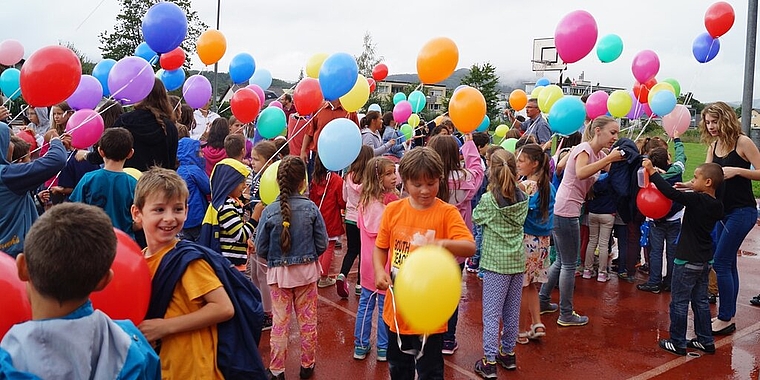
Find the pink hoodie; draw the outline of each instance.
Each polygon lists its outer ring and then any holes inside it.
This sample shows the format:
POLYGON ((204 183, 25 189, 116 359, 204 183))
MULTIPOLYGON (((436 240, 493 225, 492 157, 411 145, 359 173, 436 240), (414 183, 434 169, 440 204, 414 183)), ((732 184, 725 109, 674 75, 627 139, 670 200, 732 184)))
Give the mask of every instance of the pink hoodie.
MULTIPOLYGON (((361 286, 372 292, 376 291, 380 294, 384 295, 385 291, 378 290, 375 285, 373 257, 375 247, 375 243, 385 206, 386 204, 399 199, 396 195, 388 192, 384 197, 383 202, 376 200, 371 200, 367 206, 358 208, 358 216, 357 224, 360 230, 361 243, 360 264, 361 286)), ((389 265, 390 261, 387 262, 385 270, 389 272, 389 265)))
POLYGON ((343 187, 343 199, 346 203, 345 221, 358 222, 358 215, 357 208, 360 198, 362 186, 361 184, 355 184, 353 181, 353 173, 348 173, 346 176, 343 187))
MULTIPOLYGON (((448 181, 448 186, 450 193, 448 203, 456 206, 470 231, 473 229, 472 216, 472 206, 471 201, 481 186, 484 176, 484 170, 481 164, 481 159, 477 148, 472 140, 464 143, 461 149, 462 154, 464 158, 466 170, 459 171, 450 173, 450 177, 448 181)), ((464 258, 457 257, 457 260, 460 264, 464 262, 464 258)))

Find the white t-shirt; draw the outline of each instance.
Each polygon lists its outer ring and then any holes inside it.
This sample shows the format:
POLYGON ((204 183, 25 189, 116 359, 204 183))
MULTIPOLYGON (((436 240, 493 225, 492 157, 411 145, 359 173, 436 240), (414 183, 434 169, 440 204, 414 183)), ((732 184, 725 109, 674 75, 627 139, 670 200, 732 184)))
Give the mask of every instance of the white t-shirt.
POLYGON ((203 116, 203 115, 199 109, 194 110, 194 117, 196 124, 194 129, 190 131, 190 137, 195 140, 198 140, 215 119, 221 117, 216 113, 209 110, 207 116, 203 116))
POLYGON ((563 217, 579 217, 581 213, 581 208, 587 193, 597 178, 599 173, 597 173, 583 180, 577 178, 576 173, 576 159, 581 152, 585 152, 589 155, 588 164, 598 161, 607 155, 601 151, 595 153, 588 142, 584 142, 573 148, 568 159, 561 183, 556 193, 554 214, 563 217))

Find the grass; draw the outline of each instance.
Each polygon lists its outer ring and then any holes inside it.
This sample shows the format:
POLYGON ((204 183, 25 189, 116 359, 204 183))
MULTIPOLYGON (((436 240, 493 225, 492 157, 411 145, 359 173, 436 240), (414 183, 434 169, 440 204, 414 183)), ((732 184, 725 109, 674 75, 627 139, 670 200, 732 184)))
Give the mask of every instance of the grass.
MULTIPOLYGON (((684 145, 685 154, 687 158, 685 172, 683 175, 683 180, 687 181, 692 179, 695 168, 705 161, 707 147, 701 143, 685 142, 684 145)), ((753 181, 752 184, 753 191, 755 198, 760 198, 760 181, 753 181)), ((674 156, 674 154, 671 142, 671 155, 674 156)))

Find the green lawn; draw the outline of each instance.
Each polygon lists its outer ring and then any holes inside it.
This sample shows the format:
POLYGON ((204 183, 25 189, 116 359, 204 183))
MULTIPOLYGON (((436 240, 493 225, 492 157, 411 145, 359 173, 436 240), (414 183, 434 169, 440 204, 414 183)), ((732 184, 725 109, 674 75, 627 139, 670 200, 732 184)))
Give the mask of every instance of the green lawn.
MULTIPOLYGON (((684 181, 690 180, 693 176, 694 171, 697 166, 705 161, 707 149, 705 145, 698 143, 684 143, 685 154, 687 158, 686 167, 686 171, 683 176, 684 181)), ((760 181, 753 181, 753 190, 755 198, 760 198, 760 181)), ((670 145, 671 155, 674 156, 673 147, 672 149, 672 142, 670 145)))

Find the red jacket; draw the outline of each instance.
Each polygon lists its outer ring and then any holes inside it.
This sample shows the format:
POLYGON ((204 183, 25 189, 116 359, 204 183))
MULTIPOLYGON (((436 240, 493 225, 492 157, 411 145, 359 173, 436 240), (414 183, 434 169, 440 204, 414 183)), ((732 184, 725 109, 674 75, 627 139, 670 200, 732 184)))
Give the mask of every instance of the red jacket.
POLYGON ((328 237, 337 237, 344 234, 344 225, 341 214, 341 210, 345 209, 346 203, 342 198, 343 180, 338 174, 330 172, 327 181, 323 178, 312 180, 309 197, 318 207, 325 222, 328 237))

